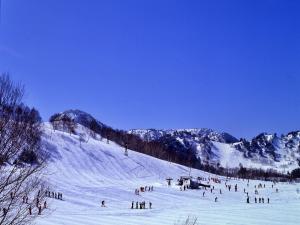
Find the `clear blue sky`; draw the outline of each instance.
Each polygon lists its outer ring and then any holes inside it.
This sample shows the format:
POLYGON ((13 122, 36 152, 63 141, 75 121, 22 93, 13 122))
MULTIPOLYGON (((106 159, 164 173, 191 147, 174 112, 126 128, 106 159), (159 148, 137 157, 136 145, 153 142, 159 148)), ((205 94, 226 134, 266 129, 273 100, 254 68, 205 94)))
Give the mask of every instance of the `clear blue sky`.
POLYGON ((2 0, 2 14, 0 30, 0 72, 9 72, 14 80, 23 82, 27 89, 26 102, 38 108, 46 121, 52 113, 72 108, 87 111, 103 122, 120 129, 139 128, 184 128, 205 127, 228 132, 238 137, 251 137, 263 131, 283 133, 300 128, 300 1, 253 0, 203 1, 147 0, 143 1, 57 0, 2 0))

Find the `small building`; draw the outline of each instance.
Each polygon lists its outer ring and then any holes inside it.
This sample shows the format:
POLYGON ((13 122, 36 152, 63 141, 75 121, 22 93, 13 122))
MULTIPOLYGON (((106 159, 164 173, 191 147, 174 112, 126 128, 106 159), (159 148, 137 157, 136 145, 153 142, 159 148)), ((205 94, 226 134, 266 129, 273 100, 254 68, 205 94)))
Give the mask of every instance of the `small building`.
POLYGON ((178 180, 178 181, 177 185, 182 186, 182 185, 186 185, 189 186, 190 184, 190 180, 193 178, 190 176, 181 176, 178 180))

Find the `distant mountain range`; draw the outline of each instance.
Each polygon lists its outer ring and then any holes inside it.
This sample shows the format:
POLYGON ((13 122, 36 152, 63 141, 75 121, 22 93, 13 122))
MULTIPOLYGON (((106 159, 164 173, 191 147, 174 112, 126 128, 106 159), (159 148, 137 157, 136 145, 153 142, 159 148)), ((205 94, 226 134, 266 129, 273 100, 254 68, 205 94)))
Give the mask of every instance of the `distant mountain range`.
MULTIPOLYGON (((145 142, 155 141, 175 151, 184 152, 191 151, 202 164, 208 164, 216 166, 221 166, 225 168, 233 168, 242 166, 249 168, 261 168, 266 169, 270 168, 286 172, 298 167, 300 162, 300 131, 294 131, 284 135, 278 136, 275 134, 262 133, 250 140, 242 139, 238 139, 228 133, 218 132, 210 129, 202 128, 200 129, 173 129, 169 130, 149 129, 135 129, 127 131, 123 131, 119 134, 127 134, 137 136, 145 142)), ((76 123, 80 124, 88 128, 94 127, 96 123, 99 130, 105 128, 114 129, 97 120, 89 114, 78 110, 70 110, 56 114, 50 118, 58 120, 65 118, 69 118, 76 123)))

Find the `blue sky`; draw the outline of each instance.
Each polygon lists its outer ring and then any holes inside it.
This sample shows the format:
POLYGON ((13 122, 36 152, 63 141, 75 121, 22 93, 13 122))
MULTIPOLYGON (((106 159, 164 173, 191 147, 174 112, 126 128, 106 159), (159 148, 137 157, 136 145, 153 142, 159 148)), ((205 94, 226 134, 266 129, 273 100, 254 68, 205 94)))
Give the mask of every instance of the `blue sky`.
POLYGON ((2 0, 2 6, 0 32, 0 72, 9 72, 14 80, 23 82, 26 86, 26 102, 38 108, 45 121, 54 113, 73 108, 87 111, 103 122, 120 129, 139 128, 184 128, 205 127, 228 132, 238 137, 251 137, 263 131, 270 132, 285 133, 292 130, 299 130, 300 96, 300 1, 283 1, 270 0, 248 1, 235 0, 225 1, 171 1, 160 0, 130 1, 38 0, 2 0))

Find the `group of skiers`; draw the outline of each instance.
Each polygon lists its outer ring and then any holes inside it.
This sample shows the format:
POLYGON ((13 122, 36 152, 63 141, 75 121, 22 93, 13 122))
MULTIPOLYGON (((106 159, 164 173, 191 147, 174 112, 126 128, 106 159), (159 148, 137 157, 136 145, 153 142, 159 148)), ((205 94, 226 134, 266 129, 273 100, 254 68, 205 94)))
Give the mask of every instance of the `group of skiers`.
MULTIPOLYGON (((261 189, 266 187, 265 184, 258 183, 260 184, 256 185, 255 184, 255 188, 261 189)), ((273 189, 273 184, 272 187, 273 189)))
MULTIPOLYGON (((47 208, 47 203, 45 200, 42 208, 42 206, 39 200, 40 199, 37 199, 36 204, 36 206, 38 210, 38 215, 41 215, 42 211, 42 210, 47 208)), ((33 211, 31 204, 28 209, 29 211, 29 215, 32 215, 32 209, 33 211)))
POLYGON ((221 183, 221 180, 217 178, 210 178, 207 180, 212 181, 219 184, 221 183))
MULTIPOLYGON (((262 196, 262 199, 261 197, 257 199, 255 196, 255 203, 265 203, 264 199, 265 200, 262 196)), ((269 204, 270 203, 270 199, 268 197, 267 199, 267 203, 269 204)))
MULTIPOLYGON (((40 203, 41 199, 40 192, 39 190, 38 193, 36 197, 36 202, 35 206, 38 210, 38 215, 41 215, 42 211, 42 210, 47 208, 47 203, 45 200, 42 205, 41 201, 40 203)), ((29 199, 27 195, 22 197, 22 203, 28 205, 28 211, 29 215, 32 215, 33 213, 33 204, 31 203, 29 203, 29 199)), ((2 208, 2 216, 4 217, 8 213, 8 209, 6 208, 2 208)), ((16 197, 12 191, 10 194, 10 196, 12 200, 16 197)))
MULTIPOLYGON (((150 192, 154 191, 154 187, 152 186, 141 186, 140 188, 136 189, 135 190, 135 195, 140 195, 140 192, 150 192)), ((141 202, 138 202, 132 201, 131 205, 131 209, 146 209, 146 203, 145 201, 141 202)), ((149 202, 149 209, 152 209, 152 202, 149 202)))
POLYGON ((138 188, 140 189, 135 189, 135 195, 139 195, 141 191, 142 192, 147 192, 145 191, 151 192, 155 189, 154 188, 153 186, 146 186, 142 187, 138 188))
POLYGON ((189 185, 183 185, 181 186, 180 187, 180 191, 187 191, 185 190, 189 189, 189 185))
POLYGON ((46 190, 45 195, 46 197, 58 199, 59 200, 63 200, 63 194, 58 192, 59 193, 47 191, 46 190))
MULTIPOLYGON (((42 202, 41 199, 42 201, 41 191, 39 190, 37 195, 36 198, 35 202, 35 206, 38 210, 38 215, 41 215, 42 211, 43 210, 47 208, 47 202, 46 200, 42 202)), ((29 215, 32 215, 33 213, 33 209, 32 204, 29 204, 28 201, 28 196, 23 196, 23 202, 24 204, 28 204, 29 205, 28 209, 29 215)))
MULTIPOLYGON (((231 185, 227 184, 227 180, 225 183, 225 187, 230 191, 231 191, 232 185, 230 184, 231 185)), ((234 186, 235 192, 239 191, 238 190, 238 186, 236 183, 234 186)))
MULTIPOLYGON (((257 203, 265 203, 265 200, 266 200, 266 203, 270 204, 270 199, 269 197, 267 198, 266 199, 264 197, 256 197, 256 196, 254 198, 254 202, 257 203)), ((257 189, 265 189, 266 187, 266 185, 261 183, 257 184, 259 185, 254 185, 255 190, 254 193, 256 195, 260 195, 259 194, 259 193, 257 189)), ((250 201, 250 198, 248 192, 247 193, 247 197, 246 201, 249 205, 250 201)), ((273 182, 272 186, 272 190, 274 188, 275 182, 273 182)), ((278 189, 276 189, 276 192, 278 192, 278 189)), ((244 192, 245 194, 245 190, 244 188, 244 192)), ((248 183, 249 185, 249 180, 248 183)), ((248 184, 247 186, 249 186, 248 184)))
MULTIPOLYGON (((255 197, 254 200, 255 203, 270 203, 270 198, 259 197, 255 197)), ((237 191, 238 193, 238 184, 234 184, 234 186, 232 184, 228 184, 229 180, 226 180, 225 184, 225 188, 229 190, 230 192, 233 186, 236 193, 237 191)), ((258 185, 254 185, 255 191, 255 195, 257 195, 259 194, 257 189, 264 189, 266 188, 266 184, 259 183, 258 185)), ((244 188, 243 191, 246 195, 246 202, 249 203, 250 203, 250 198, 249 194, 246 190, 246 188, 244 188)), ((214 193, 215 187, 213 186, 211 186, 210 191, 213 195, 214 193)), ((220 182, 215 180, 211 178, 208 180, 211 181, 211 180, 216 183, 218 183, 220 182)), ((218 202, 218 197, 215 197, 213 201, 218 202)), ((219 194, 222 195, 222 190, 220 187, 219 192, 219 194)), ((202 194, 202 195, 204 198, 206 194, 205 190, 202 194)), ((273 182, 272 187, 273 188, 274 188, 275 182, 273 182)), ((249 181, 248 179, 247 186, 248 188, 249 186, 249 181)), ((278 188, 276 188, 276 192, 278 192, 278 188)), ((205 189, 206 191, 206 186, 205 189)), ((209 182, 208 183, 209 185, 209 182)))
MULTIPOLYGON (((231 185, 227 184, 227 181, 225 182, 225 186, 230 192, 231 190, 232 185, 230 184, 231 185)), ((236 193, 237 191, 237 184, 235 187, 236 193)))
MULTIPOLYGON (((258 203, 265 203, 265 199, 262 197, 258 197, 260 198, 255 197, 254 199, 255 201, 253 202, 258 203)), ((250 202, 250 198, 248 195, 246 202, 249 204, 250 202)), ((269 204, 270 203, 270 199, 268 197, 267 199, 267 203, 269 204)))
MULTIPOLYGON (((141 202, 136 202, 132 201, 131 208, 132 209, 146 209, 146 203, 145 201, 141 202)), ((149 202, 149 209, 152 209, 152 202, 149 202)))

